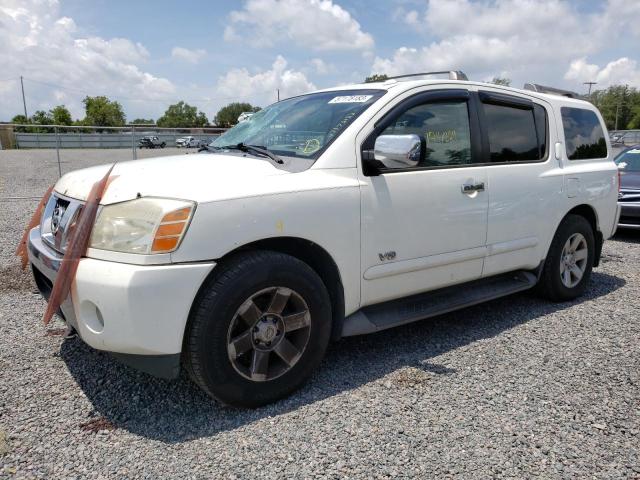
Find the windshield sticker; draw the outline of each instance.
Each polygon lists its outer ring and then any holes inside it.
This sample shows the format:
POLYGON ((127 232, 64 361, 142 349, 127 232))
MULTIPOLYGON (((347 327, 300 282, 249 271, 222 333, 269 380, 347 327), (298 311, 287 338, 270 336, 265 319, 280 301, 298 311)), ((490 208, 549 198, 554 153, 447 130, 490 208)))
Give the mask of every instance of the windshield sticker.
POLYGON ((313 138, 306 141, 304 146, 303 149, 303 153, 305 154, 309 154, 314 153, 318 150, 320 149, 320 143, 318 139, 313 138))
POLYGON ((450 143, 456 141, 456 131, 452 129, 451 130, 437 131, 432 131, 430 130, 426 132, 427 143, 450 143))
POLYGON ((335 97, 328 102, 329 104, 340 103, 362 103, 366 102, 374 96, 372 95, 351 95, 347 96, 339 96, 335 97))

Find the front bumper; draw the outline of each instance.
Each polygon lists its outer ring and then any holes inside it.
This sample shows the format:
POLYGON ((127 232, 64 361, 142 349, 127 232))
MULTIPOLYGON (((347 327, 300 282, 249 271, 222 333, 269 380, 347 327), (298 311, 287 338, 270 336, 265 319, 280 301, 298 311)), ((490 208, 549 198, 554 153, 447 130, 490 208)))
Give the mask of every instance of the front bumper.
MULTIPOLYGON (((143 266, 83 258, 80 262, 70 295, 61 306, 60 312, 67 323, 75 328, 81 339, 93 348, 114 353, 117 358, 140 369, 159 376, 172 377, 177 374, 184 330, 192 303, 203 281, 215 266, 213 262, 201 263, 143 266), (176 371, 169 375, 166 368, 176 371)), ((62 256, 43 242, 40 236, 40 230, 37 226, 29 233, 28 252, 36 283, 43 296, 48 297, 62 261, 62 256)))
POLYGON ((640 229, 640 202, 618 202, 620 209, 620 216, 618 226, 619 228, 640 229))

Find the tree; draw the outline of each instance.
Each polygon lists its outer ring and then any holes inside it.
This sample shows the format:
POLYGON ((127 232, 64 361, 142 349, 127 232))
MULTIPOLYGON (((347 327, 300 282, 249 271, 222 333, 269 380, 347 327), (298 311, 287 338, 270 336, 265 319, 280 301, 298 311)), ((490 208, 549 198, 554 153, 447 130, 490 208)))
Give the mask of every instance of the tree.
POLYGON ((382 82, 388 79, 388 75, 384 74, 374 74, 365 78, 365 83, 380 82, 382 82))
POLYGON ((85 118, 82 123, 85 125, 106 126, 124 126, 126 117, 119 102, 110 100, 105 96, 90 97, 86 96, 83 101, 86 113, 85 118))
MULTIPOLYGON (((19 114, 17 115, 16 115, 12 118, 11 123, 16 124, 29 124, 29 120, 25 115, 19 114)), ((27 131, 25 127, 15 127, 15 131, 18 132, 25 132, 27 131)))
POLYGON ((608 129, 620 129, 618 130, 637 128, 640 124, 640 91, 627 85, 615 85, 606 89, 593 91, 589 99, 600 111, 604 119, 608 129))
POLYGON ((183 101, 181 101, 176 104, 170 105, 165 112, 157 121, 157 125, 160 127, 170 127, 174 128, 179 127, 202 127, 209 123, 206 115, 202 112, 197 110, 197 107, 189 105, 183 101))
POLYGON ((632 113, 633 115, 627 126, 628 129, 640 129, 640 104, 637 105, 633 107, 632 113))
POLYGON ((511 79, 496 76, 492 79, 490 83, 503 86, 511 86, 511 79))
MULTIPOLYGON (((48 112, 42 110, 38 110, 30 117, 27 123, 38 125, 51 125, 54 121, 48 112)), ((24 130, 31 133, 47 133, 52 130, 48 128, 42 128, 28 127, 24 130)))
POLYGON ((218 126, 229 127, 237 124, 237 120, 241 113, 246 112, 256 112, 260 110, 260 107, 255 107, 248 103, 244 103, 234 102, 222 107, 217 113, 215 117, 215 124, 218 126))
POLYGON ((31 117, 29 123, 40 125, 50 125, 54 122, 51 116, 48 112, 41 110, 37 110, 31 117))
POLYGON ((29 121, 27 117, 21 114, 17 114, 19 115, 16 115, 12 118, 11 123, 18 124, 25 124, 29 123, 29 121))
POLYGON ((52 123, 56 125, 72 125, 73 122, 71 114, 67 108, 63 105, 58 105, 48 112, 52 119, 52 123))
POLYGON ((130 123, 134 125, 155 125, 155 121, 152 119, 137 118, 130 122, 130 123))

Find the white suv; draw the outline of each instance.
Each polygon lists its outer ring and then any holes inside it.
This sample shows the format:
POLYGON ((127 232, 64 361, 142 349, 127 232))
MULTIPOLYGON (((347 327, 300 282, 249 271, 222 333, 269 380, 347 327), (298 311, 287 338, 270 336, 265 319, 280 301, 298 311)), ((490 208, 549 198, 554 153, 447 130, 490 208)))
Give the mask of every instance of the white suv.
MULTIPOLYGON (((60 312, 89 346, 111 352, 122 361, 159 376, 176 377, 181 364, 207 393, 229 405, 258 406, 283 397, 302 384, 320 362, 330 339, 379 331, 533 287, 553 301, 572 300, 586 290, 592 267, 598 265, 603 241, 613 235, 617 224, 618 175, 602 118, 591 103, 567 97, 473 82, 454 72, 448 80, 403 79, 334 88, 283 100, 262 110, 219 137, 202 154, 139 160, 116 165, 98 215, 88 251, 80 263, 70 296, 60 312)), ((29 254, 37 284, 46 296, 57 274, 73 220, 94 183, 106 173, 108 165, 68 173, 58 181, 38 227, 30 231, 29 254)))

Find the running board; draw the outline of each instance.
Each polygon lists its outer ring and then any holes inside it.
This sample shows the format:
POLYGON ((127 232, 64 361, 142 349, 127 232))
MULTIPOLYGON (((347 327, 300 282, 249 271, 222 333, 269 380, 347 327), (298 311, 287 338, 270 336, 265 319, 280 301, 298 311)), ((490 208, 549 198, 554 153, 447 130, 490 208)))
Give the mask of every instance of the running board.
POLYGON ((452 286, 429 292, 365 307, 345 318, 342 331, 342 337, 372 333, 456 310, 532 288, 537 282, 537 277, 534 273, 526 271, 517 271, 452 286))

